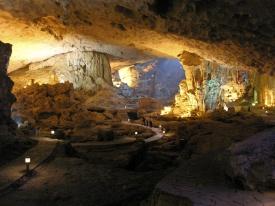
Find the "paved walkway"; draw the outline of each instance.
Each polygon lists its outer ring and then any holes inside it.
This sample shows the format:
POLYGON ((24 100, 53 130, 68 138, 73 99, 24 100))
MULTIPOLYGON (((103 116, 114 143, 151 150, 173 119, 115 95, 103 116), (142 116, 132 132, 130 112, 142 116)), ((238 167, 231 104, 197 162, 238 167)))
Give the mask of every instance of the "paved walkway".
POLYGON ((155 135, 151 137, 144 140, 145 143, 149 143, 160 140, 161 139, 164 137, 163 131, 161 129, 152 127, 148 127, 140 124, 132 123, 126 121, 122 121, 123 124, 128 125, 136 126, 141 127, 148 129, 151 129, 155 134, 155 135))
POLYGON ((24 160, 27 155, 31 158, 30 171, 38 166, 51 155, 54 150, 54 149, 59 141, 48 138, 44 138, 40 137, 41 138, 32 138, 38 141, 37 145, 32 148, 29 150, 23 155, 12 161, 11 162, 0 167, 0 191, 2 191, 16 181, 24 176, 25 176, 26 172, 25 173, 26 168, 24 160))

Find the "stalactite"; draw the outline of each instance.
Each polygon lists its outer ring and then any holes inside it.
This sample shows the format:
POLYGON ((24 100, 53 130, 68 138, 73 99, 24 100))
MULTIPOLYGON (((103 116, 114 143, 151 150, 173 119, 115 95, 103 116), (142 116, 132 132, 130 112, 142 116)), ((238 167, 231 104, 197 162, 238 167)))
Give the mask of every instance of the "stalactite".
MULTIPOLYGON (((202 59, 194 54, 188 53, 190 54, 185 53, 180 57, 186 74, 186 80, 182 81, 179 86, 180 90, 179 94, 175 98, 175 103, 170 112, 176 115, 184 117, 194 115, 199 115, 205 112, 223 108, 234 107, 240 104, 240 100, 244 104, 249 105, 253 100, 253 92, 251 92, 252 86, 250 82, 252 78, 251 72, 241 70, 232 68, 228 68, 202 59)), ((267 92, 266 96, 271 99, 271 92, 267 92)))

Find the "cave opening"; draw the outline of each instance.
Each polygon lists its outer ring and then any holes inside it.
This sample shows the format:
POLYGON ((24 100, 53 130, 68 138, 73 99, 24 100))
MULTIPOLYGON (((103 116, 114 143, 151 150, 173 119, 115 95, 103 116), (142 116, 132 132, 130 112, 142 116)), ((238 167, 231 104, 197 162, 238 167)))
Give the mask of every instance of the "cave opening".
POLYGON ((175 96, 179 91, 179 85, 181 81, 185 78, 184 70, 181 64, 177 59, 173 59, 157 58, 144 63, 139 63, 129 66, 124 67, 117 69, 117 71, 113 73, 113 80, 114 84, 118 89, 121 94, 127 98, 137 102, 137 107, 140 109, 148 109, 154 111, 158 111, 160 107, 167 106, 173 104, 175 96))

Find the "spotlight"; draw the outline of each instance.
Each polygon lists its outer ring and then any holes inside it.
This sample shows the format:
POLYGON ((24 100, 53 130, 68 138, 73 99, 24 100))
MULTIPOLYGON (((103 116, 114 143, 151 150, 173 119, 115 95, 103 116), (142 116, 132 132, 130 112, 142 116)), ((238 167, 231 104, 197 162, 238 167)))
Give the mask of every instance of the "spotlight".
POLYGON ((162 133, 165 134, 166 132, 164 129, 162 133))
POLYGON ((31 158, 29 157, 25 157, 26 173, 29 173, 30 169, 29 166, 31 162, 31 158))
POLYGON ((54 135, 55 133, 55 131, 53 130, 51 130, 51 134, 54 135))
POLYGON ((138 135, 138 132, 136 130, 135 135, 138 135))

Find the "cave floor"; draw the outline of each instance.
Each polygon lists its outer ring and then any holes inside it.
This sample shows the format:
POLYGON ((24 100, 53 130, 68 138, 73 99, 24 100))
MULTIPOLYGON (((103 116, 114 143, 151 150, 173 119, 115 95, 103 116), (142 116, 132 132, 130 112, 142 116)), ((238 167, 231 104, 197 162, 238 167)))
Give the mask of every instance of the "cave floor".
MULTIPOLYGON (((144 142, 137 142, 130 144, 117 145, 113 149, 95 150, 84 147, 68 147, 65 143, 53 141, 40 144, 33 148, 37 152, 30 155, 40 160, 49 151, 54 150, 52 157, 38 167, 32 177, 20 187, 15 188, 5 195, 0 195, 0 206, 34 206, 38 205, 45 206, 79 205, 130 206, 140 205, 144 206, 159 205, 171 206, 184 205, 218 205, 233 206, 240 205, 251 206, 266 205, 271 206, 275 205, 275 193, 267 193, 247 192, 235 189, 231 183, 224 179, 222 150, 233 142, 245 139, 251 135, 274 127, 274 115, 262 115, 264 121, 250 114, 237 115, 212 117, 205 120, 154 120, 155 125, 163 124, 168 133, 161 139, 148 147, 144 147, 144 142), (190 142, 192 147, 186 145, 181 149, 177 143, 179 137, 185 137, 190 142), (225 134, 224 130, 232 132, 225 134)), ((24 166, 20 165, 16 170, 21 172, 24 166)), ((23 162, 22 157, 12 162, 23 162)))

